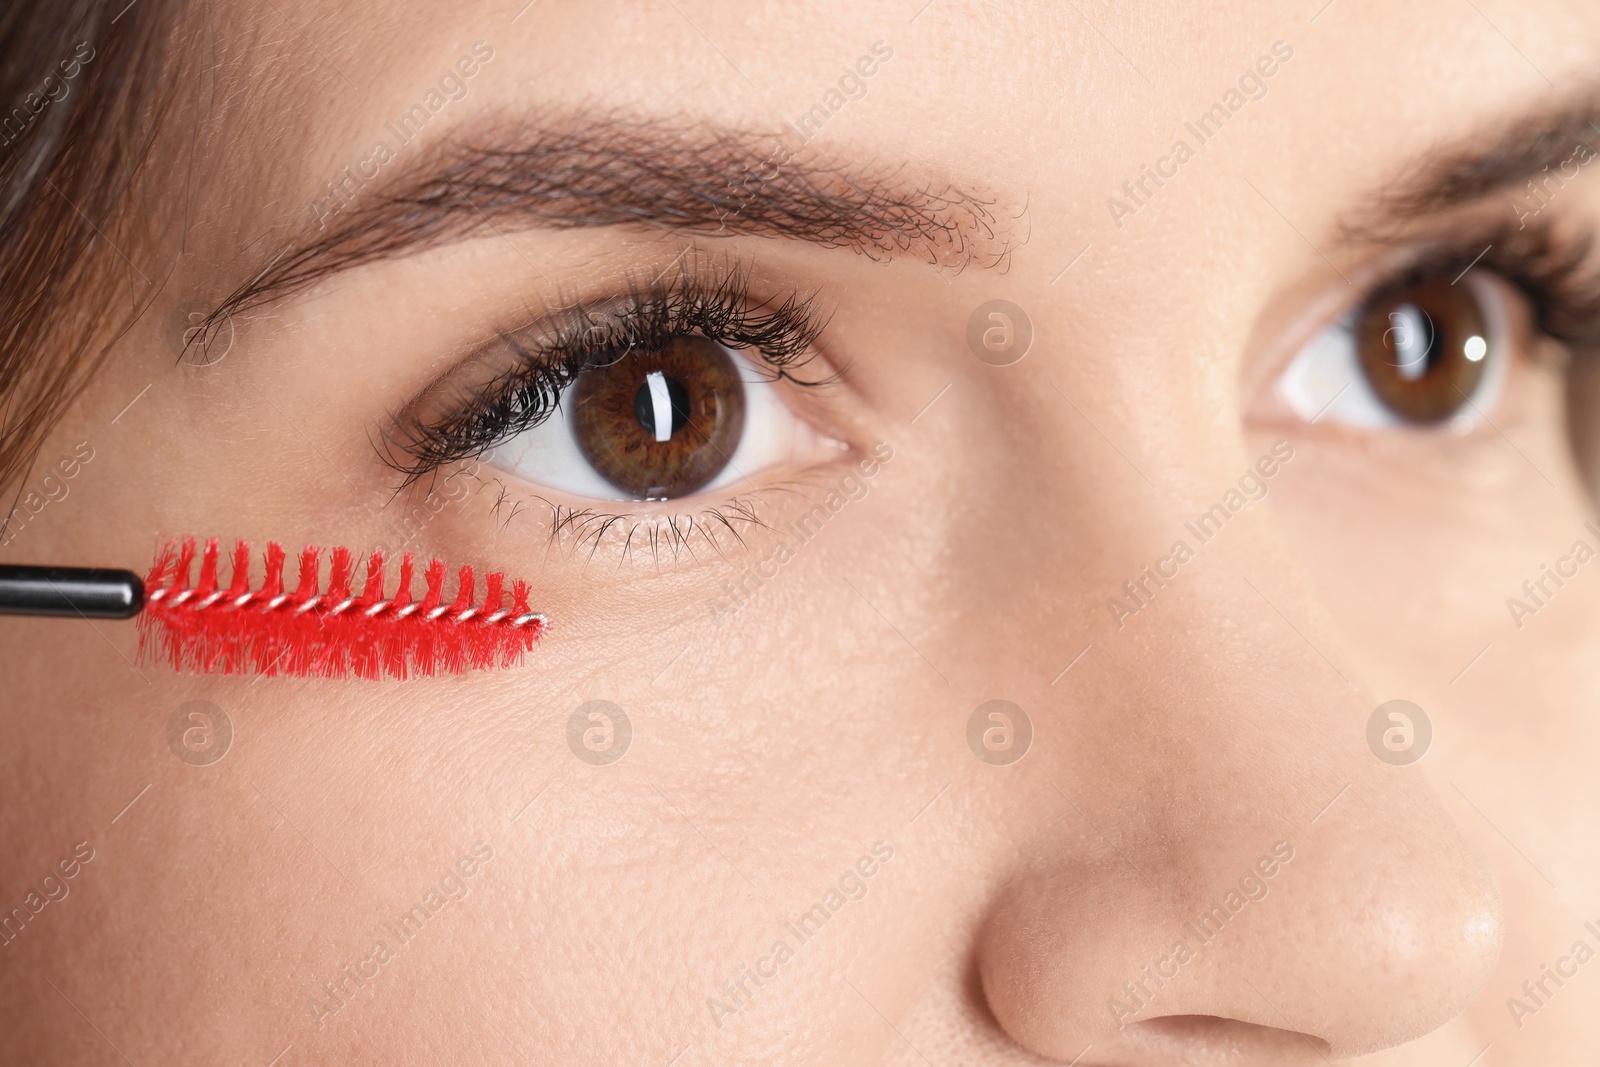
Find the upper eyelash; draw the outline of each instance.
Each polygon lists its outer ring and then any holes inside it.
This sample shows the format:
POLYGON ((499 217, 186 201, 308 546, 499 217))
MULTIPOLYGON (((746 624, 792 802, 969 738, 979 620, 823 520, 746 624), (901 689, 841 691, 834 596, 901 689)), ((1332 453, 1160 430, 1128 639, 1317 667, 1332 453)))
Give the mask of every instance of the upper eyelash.
POLYGON ((827 320, 818 311, 814 294, 792 293, 775 303, 752 302, 749 272, 738 268, 711 277, 688 272, 667 285, 629 283, 627 295, 571 304, 536 325, 498 334, 513 362, 511 369, 474 394, 454 400, 450 414, 430 422, 409 411, 396 417, 380 452, 385 462, 404 477, 400 490, 452 463, 480 457, 509 438, 543 423, 553 414, 566 387, 584 371, 619 361, 635 348, 647 349, 686 334, 698 334, 735 349, 753 351, 771 375, 805 385, 823 384, 794 376, 810 359, 827 320), (536 330, 536 340, 523 339, 536 330))
MULTIPOLYGON (((774 376, 809 385, 792 374, 808 360, 827 321, 816 312, 814 295, 791 294, 775 305, 751 302, 748 270, 735 268, 716 275, 687 272, 666 286, 629 284, 627 295, 569 305, 538 326, 500 332, 500 340, 514 359, 514 367, 474 395, 459 399, 451 413, 431 423, 409 412, 396 416, 380 454, 404 478, 399 490, 450 464, 479 457, 504 441, 545 421, 554 411, 566 386, 585 370, 625 357, 630 349, 658 345, 675 336, 697 333, 734 348, 755 351, 774 376), (539 338, 530 344, 520 336, 538 328, 539 338)), ((1600 264, 1594 255, 1597 242, 1594 230, 1571 231, 1552 220, 1537 219, 1524 228, 1506 219, 1471 237, 1453 237, 1426 245, 1403 270, 1372 287, 1366 297, 1420 278, 1462 272, 1474 265, 1493 269, 1525 291, 1541 332, 1577 350, 1600 349, 1600 264)))
POLYGON ((1533 307, 1535 325, 1541 332, 1577 351, 1600 349, 1600 258, 1595 257, 1596 231, 1569 220, 1566 224, 1538 218, 1522 229, 1507 219, 1467 237, 1454 237, 1428 245, 1400 274, 1386 278, 1370 290, 1364 301, 1386 290, 1440 275, 1454 277, 1475 266, 1492 270, 1521 288, 1533 307))
POLYGON ((1498 257, 1493 250, 1487 258, 1493 267, 1522 286, 1533 305, 1538 326, 1543 332, 1577 350, 1600 348, 1600 264, 1593 255, 1597 236, 1591 228, 1575 234, 1564 234, 1553 225, 1535 225, 1522 232, 1507 228, 1507 243, 1498 257))

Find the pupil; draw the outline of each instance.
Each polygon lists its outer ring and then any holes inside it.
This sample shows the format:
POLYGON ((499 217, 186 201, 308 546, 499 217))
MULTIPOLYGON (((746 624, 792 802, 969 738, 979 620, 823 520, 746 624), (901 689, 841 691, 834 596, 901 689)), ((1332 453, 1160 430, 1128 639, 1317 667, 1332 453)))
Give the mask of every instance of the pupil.
POLYGON ((610 485, 636 500, 663 500, 686 496, 709 484, 724 469, 743 438, 746 405, 743 385, 732 355, 715 341, 696 335, 680 335, 655 347, 632 350, 613 362, 581 372, 572 391, 572 428, 575 443, 585 459, 610 485))
POLYGON ((1471 282, 1459 285, 1430 279, 1380 292, 1363 308, 1356 329, 1356 345, 1363 375, 1379 401, 1393 414, 1410 423, 1429 424, 1447 420, 1463 410, 1484 378, 1489 329, 1484 307, 1471 282))
POLYGON ((634 413, 641 427, 658 442, 670 441, 673 436, 688 420, 690 408, 688 392, 680 382, 657 371, 651 371, 634 397, 634 413))

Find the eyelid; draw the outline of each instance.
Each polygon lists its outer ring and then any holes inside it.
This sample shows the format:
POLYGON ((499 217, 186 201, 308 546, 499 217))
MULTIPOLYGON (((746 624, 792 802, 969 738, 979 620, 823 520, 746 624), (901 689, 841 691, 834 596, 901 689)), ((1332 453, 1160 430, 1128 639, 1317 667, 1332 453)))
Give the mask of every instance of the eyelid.
POLYGON ((1443 232, 1445 221, 1433 220, 1431 233, 1420 234, 1405 245, 1383 249, 1330 284, 1325 279, 1289 293, 1283 299, 1302 308, 1287 324, 1268 323, 1262 332, 1268 339, 1262 357, 1249 363, 1241 383, 1249 417, 1276 421, 1295 417, 1278 396, 1274 384, 1317 336, 1357 311, 1381 289, 1432 276, 1459 277, 1470 269, 1497 276, 1517 290, 1532 309, 1529 329, 1576 348, 1600 347, 1600 237, 1600 225, 1578 218, 1564 218, 1550 211, 1519 225, 1517 220, 1502 213, 1503 204, 1496 200, 1476 213, 1452 218, 1448 232, 1443 232))
POLYGON ((582 370, 632 345, 647 345, 675 335, 697 332, 742 354, 755 365, 799 385, 819 385, 830 379, 804 380, 796 372, 818 354, 817 339, 827 321, 815 308, 816 294, 793 289, 770 296, 756 293, 752 267, 744 263, 682 261, 674 275, 660 272, 647 281, 627 278, 607 296, 570 302, 530 321, 496 331, 496 338, 447 371, 393 419, 379 448, 386 463, 404 477, 401 489, 453 462, 479 457, 517 432, 542 423, 549 417, 568 383, 582 370))
MULTIPOLYGON (((729 351, 743 388, 744 430, 721 472, 694 492, 670 500, 674 506, 691 508, 733 491, 750 492, 760 487, 757 478, 768 468, 806 459, 822 462, 837 459, 846 445, 823 434, 778 393, 774 380, 746 356, 729 351)), ((662 499, 629 497, 610 484, 584 458, 571 429, 573 383, 566 388, 557 409, 546 423, 513 436, 486 455, 486 465, 531 491, 566 497, 585 505, 617 507, 627 503, 660 505, 662 499)))

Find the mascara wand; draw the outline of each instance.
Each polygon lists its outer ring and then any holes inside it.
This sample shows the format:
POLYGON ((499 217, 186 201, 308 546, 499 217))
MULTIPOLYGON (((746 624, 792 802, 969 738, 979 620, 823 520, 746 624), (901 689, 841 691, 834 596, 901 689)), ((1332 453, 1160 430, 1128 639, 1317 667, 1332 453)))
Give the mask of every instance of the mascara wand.
POLYGON ((284 584, 285 553, 280 543, 270 542, 264 555, 265 579, 259 588, 250 588, 250 546, 241 540, 234 548, 229 587, 219 585, 219 541, 210 538, 202 548, 198 578, 190 584, 197 543, 190 538, 163 545, 147 577, 116 569, 0 565, 0 614, 96 619, 138 619, 140 657, 199 673, 284 675, 333 678, 400 678, 515 666, 545 632, 546 618, 528 607, 528 584, 516 580, 507 591, 502 573, 487 574, 483 603, 476 603, 473 567, 459 568, 455 601, 444 600, 446 566, 436 558, 427 565, 423 598, 413 599, 414 556, 403 556, 394 594, 385 598, 384 553, 370 554, 361 593, 353 591, 354 563, 348 548, 333 548, 327 591, 319 589, 320 548, 309 546, 300 553, 299 584, 291 593, 284 584))

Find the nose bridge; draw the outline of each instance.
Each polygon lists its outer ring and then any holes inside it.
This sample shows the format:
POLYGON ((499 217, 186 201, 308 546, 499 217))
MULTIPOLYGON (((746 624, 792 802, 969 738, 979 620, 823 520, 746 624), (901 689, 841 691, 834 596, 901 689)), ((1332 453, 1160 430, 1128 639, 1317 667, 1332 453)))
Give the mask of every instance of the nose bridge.
MULTIPOLYGON (((1337 635, 1305 592, 1305 584, 1268 530, 1228 530, 1229 544, 1178 538, 1115 585, 1104 599, 1108 633, 1099 646, 1098 673, 1120 679, 1095 701, 1114 708, 1125 728, 1143 728, 1150 744, 1130 754, 1145 773, 1167 782, 1173 822, 1239 825, 1257 820, 1268 810, 1274 820, 1310 819, 1345 785, 1378 769, 1363 739, 1359 717, 1370 699, 1339 652, 1337 635)), ((1406 793, 1425 788, 1418 779, 1373 781, 1373 789, 1406 793)))
POLYGON ((1041 559, 1070 555, 1078 565, 1027 577, 1037 588, 1021 593, 1071 605, 1053 616, 1081 635, 1091 652, 1049 695, 1093 689, 1074 719, 1102 720, 1102 728, 1147 729, 1150 747, 1140 751, 1142 765, 1171 763, 1181 777, 1196 760, 1234 762, 1250 779, 1235 783, 1241 795, 1266 784, 1314 793, 1315 780, 1336 778, 1335 761, 1367 752, 1348 717, 1369 699, 1274 519, 1274 490, 1296 474, 1294 444, 1286 438, 1267 439, 1245 448, 1181 420, 1181 412, 1146 413, 1117 427, 1100 412, 1091 413, 1116 442, 1083 415, 1063 429, 1059 448, 1098 453, 1095 462, 1081 462, 1071 488, 1022 538, 1062 543, 1015 547, 1041 559), (1096 528, 1092 556, 1075 528, 1086 523, 1096 528), (1263 774, 1265 761, 1294 775, 1263 774))
POLYGON ((1095 567, 1104 614, 1091 651, 1068 687, 1075 751, 1050 770, 1070 807, 1039 828, 1037 858, 999 893, 980 953, 984 988, 997 1017, 1020 1042, 1039 1053, 1070 1059, 1090 1042, 1141 1062, 1158 1021, 1209 1015, 1244 1027, 1246 1046, 1271 1032, 1301 1031, 1329 1055, 1356 1055, 1410 1040, 1449 1019, 1487 978, 1499 951, 1498 899, 1492 881, 1417 770, 1387 763, 1366 739, 1373 703, 1271 518, 1271 485, 1293 461, 1292 448, 1266 446, 1220 480, 1227 459, 1187 463, 1185 504, 1120 512, 1126 548, 1095 567), (1068 854, 1059 839, 1063 819, 1107 846, 1097 858, 1068 854))

